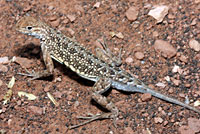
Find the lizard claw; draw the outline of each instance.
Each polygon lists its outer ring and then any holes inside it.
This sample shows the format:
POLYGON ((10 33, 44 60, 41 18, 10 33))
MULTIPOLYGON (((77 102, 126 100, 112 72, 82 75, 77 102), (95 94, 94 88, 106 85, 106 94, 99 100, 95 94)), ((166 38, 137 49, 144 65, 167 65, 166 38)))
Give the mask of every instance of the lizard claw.
MULTIPOLYGON (((76 125, 70 126, 69 129, 73 129, 84 125, 96 120, 106 119, 113 118, 113 114, 111 113, 105 113, 101 114, 95 114, 97 115, 89 114, 93 116, 86 117, 80 116, 76 118, 88 120, 84 122, 76 125)), ((116 123, 113 124, 116 125, 116 123)))
POLYGON ((26 76, 30 77, 34 77, 28 80, 32 81, 30 80, 34 80, 38 78, 39 78, 38 72, 37 74, 33 69, 31 74, 25 67, 26 73, 18 73, 16 74, 26 76))

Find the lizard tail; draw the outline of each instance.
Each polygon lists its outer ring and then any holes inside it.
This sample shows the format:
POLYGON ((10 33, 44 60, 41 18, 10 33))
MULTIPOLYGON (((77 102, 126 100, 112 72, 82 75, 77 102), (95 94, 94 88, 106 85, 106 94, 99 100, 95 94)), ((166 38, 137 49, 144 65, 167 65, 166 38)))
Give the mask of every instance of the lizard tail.
POLYGON ((200 110, 194 107, 184 103, 178 100, 173 98, 166 95, 164 95, 160 93, 157 91, 153 90, 145 85, 124 85, 120 87, 124 87, 122 88, 118 87, 119 90, 129 92, 133 92, 131 93, 135 92, 144 93, 149 93, 153 96, 155 97, 171 103, 181 106, 193 111, 198 112, 196 113, 200 114, 200 110))

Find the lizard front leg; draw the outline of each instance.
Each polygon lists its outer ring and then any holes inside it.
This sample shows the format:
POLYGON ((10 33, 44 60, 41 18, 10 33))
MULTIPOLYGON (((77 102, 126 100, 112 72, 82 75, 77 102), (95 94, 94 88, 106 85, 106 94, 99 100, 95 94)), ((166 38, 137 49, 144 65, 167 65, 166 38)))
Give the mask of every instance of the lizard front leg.
POLYGON ((48 52, 46 47, 44 46, 46 45, 41 45, 42 52, 43 54, 43 58, 46 68, 47 69, 39 72, 29 73, 28 71, 28 74, 20 73, 18 74, 23 75, 29 76, 34 78, 31 78, 31 80, 37 79, 42 77, 46 77, 51 75, 53 74, 54 66, 52 59, 49 53, 48 52))
POLYGON ((110 88, 111 84, 111 80, 106 78, 105 79, 101 78, 103 79, 98 80, 93 87, 93 92, 91 94, 92 99, 94 100, 104 108, 110 111, 111 112, 105 113, 104 113, 93 115, 89 117, 84 117, 80 116, 77 118, 82 119, 86 119, 89 121, 86 121, 80 124, 71 126, 69 128, 71 129, 76 128, 80 126, 84 125, 93 121, 101 119, 107 119, 111 118, 114 119, 114 125, 116 126, 115 122, 116 118, 118 115, 118 108, 110 101, 104 96, 102 94, 108 90, 110 88))

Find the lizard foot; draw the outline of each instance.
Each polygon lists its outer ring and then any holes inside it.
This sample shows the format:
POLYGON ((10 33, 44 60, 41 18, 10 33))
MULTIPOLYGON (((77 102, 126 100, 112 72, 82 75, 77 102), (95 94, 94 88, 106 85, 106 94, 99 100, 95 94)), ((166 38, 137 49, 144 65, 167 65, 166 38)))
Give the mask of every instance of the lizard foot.
POLYGON ((32 69, 32 73, 30 72, 26 69, 25 68, 26 73, 18 73, 16 74, 21 75, 31 77, 33 78, 29 79, 30 81, 33 80, 38 79, 39 78, 39 74, 33 70, 32 69))
POLYGON ((40 72, 36 72, 32 70, 32 73, 31 73, 26 69, 25 69, 27 73, 17 73, 20 75, 29 76, 27 77, 32 77, 32 78, 28 80, 34 80, 42 77, 46 77, 52 75, 52 73, 47 70, 44 70, 40 72))
POLYGON ((84 125, 96 120, 108 119, 113 118, 114 118, 114 124, 116 128, 116 125, 115 120, 116 122, 115 117, 117 117, 112 114, 114 113, 103 113, 101 114, 92 115, 94 114, 88 114, 91 116, 86 117, 80 116, 76 118, 87 120, 87 121, 84 122, 76 125, 70 126, 69 129, 73 129, 84 125))

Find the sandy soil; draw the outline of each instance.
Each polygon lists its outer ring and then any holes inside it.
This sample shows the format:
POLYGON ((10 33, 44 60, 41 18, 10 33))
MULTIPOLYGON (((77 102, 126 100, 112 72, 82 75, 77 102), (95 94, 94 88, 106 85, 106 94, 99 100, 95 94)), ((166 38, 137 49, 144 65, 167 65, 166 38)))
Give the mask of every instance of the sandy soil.
POLYGON ((93 83, 82 79, 70 70, 55 61, 55 72, 53 77, 30 81, 28 77, 16 74, 20 72, 25 72, 25 68, 37 71, 45 68, 41 55, 40 45, 39 40, 33 38, 19 33, 15 29, 15 23, 22 17, 27 15, 36 17, 46 22, 53 27, 60 30, 69 37, 72 37, 95 53, 95 48, 99 46, 97 39, 105 38, 109 47, 115 54, 119 53, 120 48, 123 48, 122 57, 123 64, 122 68, 139 78, 148 85, 156 90, 174 97, 182 101, 188 101, 192 104, 200 99, 200 56, 198 48, 200 41, 200 0, 194 0, 160 0, 149 1, 145 0, 131 0, 117 1, 105 0, 100 2, 89 0, 84 1, 72 0, 59 0, 55 1, 51 0, 36 1, 16 0, 0 0, 0 59, 7 56, 10 61, 14 56, 18 58, 17 62, 7 62, 0 64, 0 133, 23 133, 28 134, 33 133, 57 134, 61 133, 76 134, 90 134, 94 133, 99 134, 155 134, 160 133, 171 134, 200 133, 197 126, 200 116, 196 113, 150 96, 137 93, 133 94, 123 93, 117 91, 113 89, 106 96, 113 101, 120 110, 119 116, 117 122, 117 128, 114 127, 112 120, 95 121, 91 123, 72 130, 68 130, 68 126, 82 122, 83 121, 75 118, 80 115, 85 116, 89 113, 95 114, 103 111, 96 104, 92 102, 88 91, 91 90, 93 83), (162 22, 157 24, 155 19, 147 14, 156 5, 165 5, 169 7, 169 11, 162 22), (4 96, 8 90, 7 85, 13 75, 16 79, 13 89, 12 87, 13 94, 10 101, 5 105, 3 105, 4 96), (25 97, 20 98, 18 94, 19 90, 36 95, 37 99, 32 102, 25 97), (164 41, 171 47, 172 51, 166 48, 160 52, 155 46, 155 41, 164 41), (55 106, 47 96, 47 92, 51 93, 59 104, 59 106, 55 106), (133 19, 127 17, 131 14, 127 12, 130 7, 134 7, 137 12, 133 12, 133 19))

